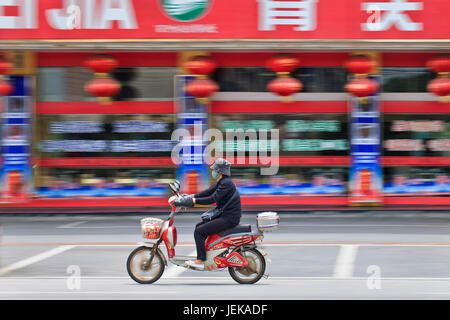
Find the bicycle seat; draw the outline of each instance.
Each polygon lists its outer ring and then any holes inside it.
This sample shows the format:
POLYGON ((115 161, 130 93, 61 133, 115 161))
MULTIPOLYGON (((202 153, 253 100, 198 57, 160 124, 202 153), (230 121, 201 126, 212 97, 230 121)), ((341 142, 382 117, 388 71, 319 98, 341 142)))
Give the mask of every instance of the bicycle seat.
POLYGON ((251 225, 249 224, 241 225, 241 224, 234 227, 218 233, 218 235, 222 237, 231 234, 240 233, 244 233, 251 232, 251 225))

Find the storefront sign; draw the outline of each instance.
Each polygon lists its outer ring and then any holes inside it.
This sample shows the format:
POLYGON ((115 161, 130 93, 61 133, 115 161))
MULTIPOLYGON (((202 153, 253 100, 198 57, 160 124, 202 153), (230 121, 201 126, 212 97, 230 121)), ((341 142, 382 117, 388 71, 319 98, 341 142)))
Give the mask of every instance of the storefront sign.
POLYGON ((213 0, 153 0, 0 0, 0 28, 9 32, 0 32, 0 39, 161 39, 170 38, 257 39, 399 39, 450 39, 450 21, 448 17, 450 2, 429 0, 341 0, 292 0, 288 1, 272 0, 229 0, 225 1, 213 0))
POLYGON ((302 120, 288 120, 286 123, 286 131, 289 132, 336 132, 340 131, 340 123, 335 120, 314 121, 302 120))
POLYGON ((343 139, 339 140, 321 140, 311 139, 307 140, 303 139, 284 139, 282 145, 283 143, 283 151, 313 151, 336 150, 348 150, 348 141, 343 139))
MULTIPOLYGON (((57 121, 49 123, 49 131, 52 133, 99 133, 105 131, 104 126, 105 124, 101 122, 91 121, 81 121, 76 120, 72 121, 57 121)), ((111 124, 113 128, 112 132, 117 133, 133 133, 156 132, 169 132, 168 122, 148 121, 115 121, 111 124)))
POLYGON ((391 131, 396 132, 440 132, 445 131, 445 122, 440 120, 420 120, 410 121, 400 120, 396 120, 392 122, 391 131))
POLYGON ((31 186, 30 154, 31 120, 31 102, 29 88, 31 87, 29 78, 25 76, 16 76, 11 79, 15 87, 15 92, 12 96, 4 97, 4 108, 2 116, 2 150, 3 162, 0 171, 1 191, 1 201, 6 202, 16 202, 26 200, 31 186))
MULTIPOLYGON (((424 115, 412 115, 416 120, 404 120, 394 119, 386 122, 386 127, 390 129, 386 135, 387 138, 384 142, 383 146, 386 152, 390 152, 394 155, 399 152, 420 152, 424 155, 426 154, 422 152, 440 152, 450 151, 450 139, 447 139, 446 128, 450 123, 445 115, 427 115, 432 119, 427 120, 423 119, 424 115), (436 120, 432 118, 441 118, 443 120, 436 120)), ((404 118, 408 116, 402 114, 400 117, 404 118)), ((414 157, 420 154, 414 153, 414 157)), ((439 156, 439 154, 432 154, 435 156, 439 156)), ((397 117, 399 116, 389 116, 392 117, 397 117)))
POLYGON ((377 96, 370 96, 368 105, 365 105, 353 97, 351 103, 352 107, 351 118, 351 162, 349 179, 350 191, 349 203, 353 205, 379 205, 382 201, 382 173, 380 160, 381 150, 380 125, 379 103, 377 96))
POLYGON ((209 185, 209 172, 203 155, 206 145, 206 141, 203 141, 204 134, 208 127, 208 119, 207 104, 199 103, 196 99, 185 92, 185 88, 188 81, 192 80, 194 76, 186 75, 178 75, 175 81, 176 85, 175 89, 176 101, 178 113, 177 132, 172 134, 172 138, 176 144, 172 151, 172 156, 174 161, 177 165, 177 178, 181 181, 182 193, 194 194, 205 188, 209 185))
POLYGON ((170 140, 46 140, 42 142, 42 146, 41 151, 46 152, 170 152, 175 144, 175 142, 170 140))

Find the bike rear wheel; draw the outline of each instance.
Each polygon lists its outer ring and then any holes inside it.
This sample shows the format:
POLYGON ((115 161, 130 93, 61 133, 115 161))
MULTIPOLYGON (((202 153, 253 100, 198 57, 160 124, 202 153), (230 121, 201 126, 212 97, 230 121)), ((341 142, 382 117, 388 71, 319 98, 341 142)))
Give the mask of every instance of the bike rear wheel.
POLYGON ((141 246, 132 251, 129 256, 127 260, 127 271, 130 277, 135 281, 141 284, 150 284, 158 280, 162 275, 164 271, 165 267, 164 261, 160 254, 158 250, 155 251, 151 264, 149 262, 152 252, 152 248, 144 246, 141 246))
POLYGON ((240 267, 229 267, 228 269, 231 276, 235 281, 241 284, 253 284, 260 280, 264 274, 266 266, 265 259, 263 255, 256 249, 250 249, 242 252, 241 254, 248 263, 248 266, 244 268, 240 267))

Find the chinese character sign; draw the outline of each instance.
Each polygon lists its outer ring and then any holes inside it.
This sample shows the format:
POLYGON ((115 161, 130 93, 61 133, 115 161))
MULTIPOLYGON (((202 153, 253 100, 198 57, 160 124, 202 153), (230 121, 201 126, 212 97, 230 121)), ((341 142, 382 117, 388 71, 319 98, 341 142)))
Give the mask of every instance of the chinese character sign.
POLYGON ((368 97, 368 101, 365 102, 352 97, 350 104, 352 109, 350 114, 351 120, 350 140, 351 148, 351 162, 349 178, 350 196, 349 200, 351 205, 377 205, 382 203, 382 172, 380 160, 381 150, 380 117, 378 100, 377 95, 368 97))
POLYGON ((0 39, 327 39, 450 39, 450 20, 448 16, 450 9, 450 1, 440 0, 265 0, 187 0, 183 1, 167 0, 94 0, 0 0, 0 39))
POLYGON ((15 91, 11 96, 3 97, 4 103, 1 128, 3 164, 0 171, 1 193, 1 201, 12 202, 17 202, 26 200, 31 187, 30 151, 31 109, 31 100, 30 96, 31 78, 22 76, 14 76, 10 81, 14 83, 15 91))
POLYGON ((259 29, 263 31, 274 30, 277 25, 293 25, 295 31, 310 31, 315 29, 316 25, 316 4, 317 0, 289 1, 259 0, 259 29))
POLYGON ((186 83, 194 78, 194 76, 188 76, 180 75, 176 77, 176 100, 178 116, 177 128, 176 133, 171 137, 178 143, 171 152, 177 165, 177 177, 181 182, 181 193, 193 194, 197 193, 209 185, 209 173, 208 168, 203 157, 206 143, 203 139, 204 134, 208 126, 208 120, 207 105, 198 102, 196 99, 185 92, 186 83))
POLYGON ((362 30, 367 31, 384 31, 394 27, 402 31, 421 31, 423 28, 423 23, 419 22, 413 22, 407 12, 415 11, 419 11, 423 10, 423 2, 409 2, 405 0, 391 0, 393 1, 375 2, 362 2, 362 10, 366 10, 368 12, 373 13, 373 19, 368 19, 367 23, 362 23, 362 30))

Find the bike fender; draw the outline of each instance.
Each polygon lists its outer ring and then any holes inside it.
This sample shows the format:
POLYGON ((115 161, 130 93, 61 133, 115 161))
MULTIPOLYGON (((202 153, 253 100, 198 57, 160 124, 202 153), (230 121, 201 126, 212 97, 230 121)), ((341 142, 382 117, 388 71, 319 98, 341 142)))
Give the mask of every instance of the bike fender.
MULTIPOLYGON (((158 246, 157 251, 160 255, 162 258, 165 265, 167 266, 168 264, 167 260, 165 256, 159 247, 158 246)), ((140 242, 141 245, 149 248, 153 248, 155 244, 156 243, 146 242, 140 242)))
MULTIPOLYGON (((245 245, 244 247, 243 245, 243 250, 255 249, 259 251, 263 256, 265 260, 267 263, 271 263, 272 262, 268 255, 268 253, 260 247, 255 245, 245 245)), ((240 249, 238 248, 237 248, 233 251, 237 251, 240 249)))
POLYGON ((266 261, 266 262, 270 263, 272 262, 267 253, 267 252, 260 247, 257 247, 257 250, 260 251, 260 252, 263 256, 266 261))

